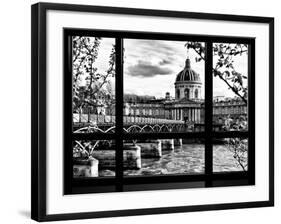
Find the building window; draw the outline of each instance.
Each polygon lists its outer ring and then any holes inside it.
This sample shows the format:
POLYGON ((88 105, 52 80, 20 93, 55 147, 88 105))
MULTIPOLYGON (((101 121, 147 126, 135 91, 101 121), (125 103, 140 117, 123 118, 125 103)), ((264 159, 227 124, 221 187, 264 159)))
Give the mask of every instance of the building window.
POLYGON ((178 89, 176 90, 177 98, 178 99, 180 99, 180 90, 178 89))
POLYGON ((255 112, 254 92, 248 84, 255 75, 251 67, 254 63, 255 56, 251 47, 256 40, 249 38, 204 36, 171 34, 139 33, 115 31, 64 29, 64 42, 66 47, 64 58, 65 77, 64 88, 65 111, 64 122, 64 194, 89 193, 177 188, 210 187, 236 185, 253 185, 255 181, 254 150, 255 133, 252 116, 255 112), (186 54, 186 49, 181 53, 181 45, 194 53, 182 59, 183 66, 188 65, 180 71, 173 70, 176 66, 170 65, 177 57, 168 60, 153 46, 161 46, 180 55, 186 54), (243 116, 232 115, 236 110, 234 99, 241 104, 243 116), (226 75, 239 75, 244 78, 243 82, 237 82, 226 75), (176 85, 163 82, 164 78, 173 75, 176 85), (228 61, 233 63, 228 66, 222 63, 224 57, 229 57, 228 61), (164 94, 167 92, 176 93, 167 100, 164 94), (199 100, 177 101, 182 97, 189 99, 194 97, 199 100), (196 86, 194 93, 190 91, 191 85, 196 86), (215 103, 220 96, 220 102, 215 103))
POLYGON ((190 99, 190 91, 187 87, 184 91, 185 99, 190 99))
POLYGON ((198 89, 195 89, 195 98, 198 99, 198 89))

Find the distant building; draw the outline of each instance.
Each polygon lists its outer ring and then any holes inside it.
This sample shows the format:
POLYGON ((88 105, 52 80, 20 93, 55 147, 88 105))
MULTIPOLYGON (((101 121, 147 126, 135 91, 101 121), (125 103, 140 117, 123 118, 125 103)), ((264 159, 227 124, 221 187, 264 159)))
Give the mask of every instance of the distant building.
POLYGON ((192 69, 191 70, 190 60, 188 57, 186 60, 184 69, 177 74, 175 84, 175 99, 172 99, 169 92, 166 92, 165 98, 161 99, 148 99, 141 102, 140 100, 133 102, 126 101, 124 108, 124 114, 134 116, 144 116, 176 120, 180 120, 188 122, 198 123, 202 123, 203 119, 202 106, 203 101, 201 96, 202 90, 202 83, 200 79, 200 75, 192 69))
POLYGON ((217 123, 222 123, 227 117, 233 119, 242 119, 246 121, 247 121, 247 106, 241 99, 235 98, 228 99, 230 98, 219 101, 214 101, 213 104, 213 113, 214 121, 217 123))
MULTIPOLYGON (((191 68, 190 58, 186 58, 184 69, 177 74, 174 85, 175 87, 175 98, 171 97, 170 92, 166 92, 164 97, 157 100, 155 96, 141 96, 134 94, 124 94, 124 107, 123 112, 125 116, 142 117, 147 117, 182 121, 193 124, 204 124, 204 99, 202 99, 202 83, 199 74, 191 68)), ((215 124, 222 124, 226 117, 233 119, 241 118, 241 115, 246 122, 247 119, 247 106, 240 98, 226 98, 222 96, 215 96, 213 102, 213 118, 215 124)), ((82 109, 80 113, 85 114, 110 115, 115 115, 115 98, 102 93, 97 95, 95 106, 88 106, 82 109)), ((79 108, 74 108, 74 113, 79 113, 78 109, 79 108)), ((83 99, 85 95, 81 94, 80 98, 83 99)))
MULTIPOLYGON (((154 97, 143 97, 139 96, 133 100, 128 100, 129 98, 125 99, 124 110, 124 115, 131 116, 139 116, 179 120, 189 123, 195 123, 200 124, 204 123, 204 101, 202 98, 202 83, 199 74, 191 68, 190 58, 186 58, 184 69, 177 74, 175 82, 175 98, 172 99, 169 92, 166 92, 165 97, 161 99, 157 99, 154 97)), ((226 116, 231 116, 232 118, 236 118, 242 115, 246 117, 247 111, 247 107, 244 102, 238 99, 227 99, 221 96, 222 97, 215 97, 213 104, 213 114, 215 123, 221 123, 226 116)))

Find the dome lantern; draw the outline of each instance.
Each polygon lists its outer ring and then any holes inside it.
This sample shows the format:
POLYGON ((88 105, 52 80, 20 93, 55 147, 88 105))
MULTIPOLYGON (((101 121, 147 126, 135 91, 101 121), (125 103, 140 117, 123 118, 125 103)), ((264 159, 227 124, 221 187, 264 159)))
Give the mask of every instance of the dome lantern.
POLYGON ((188 56, 185 62, 185 69, 190 69, 191 67, 190 62, 190 58, 189 60, 188 56))

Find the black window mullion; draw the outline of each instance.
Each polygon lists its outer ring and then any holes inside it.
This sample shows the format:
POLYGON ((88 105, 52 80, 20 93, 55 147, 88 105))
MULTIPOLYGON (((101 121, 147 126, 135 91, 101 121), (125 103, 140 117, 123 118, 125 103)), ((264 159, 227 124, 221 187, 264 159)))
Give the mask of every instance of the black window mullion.
POLYGON ((213 131, 212 133, 212 137, 213 139, 224 138, 248 138, 249 136, 249 131, 223 131, 217 132, 213 131))
POLYGON ((64 30, 64 85, 63 92, 64 96, 68 96, 70 97, 65 97, 64 102, 64 121, 63 125, 64 125, 64 163, 64 194, 70 193, 72 188, 73 174, 73 166, 72 155, 73 141, 72 143, 73 137, 73 124, 72 126, 73 118, 73 110, 72 103, 73 97, 72 88, 73 84, 72 65, 72 36, 68 35, 64 30))
POLYGON ((124 133, 123 135, 126 140, 131 139, 167 139, 172 138, 170 139, 180 138, 184 139, 187 138, 191 138, 189 139, 196 138, 204 138, 205 136, 205 132, 179 132, 181 133, 174 132, 170 132, 164 133, 166 132, 160 133, 152 132, 148 132, 146 133, 124 133))
POLYGON ((115 128, 116 134, 116 152, 115 150, 116 156, 115 155, 116 163, 116 191, 123 191, 123 39, 121 38, 116 38, 115 41, 116 62, 115 66, 116 72, 115 78, 116 88, 115 86, 116 92, 116 130, 115 128))
POLYGON ((115 139, 116 135, 115 133, 97 133, 93 132, 95 133, 73 133, 72 135, 72 139, 75 140, 90 140, 88 141, 93 140, 110 140, 115 139))
POLYGON ((255 40, 250 41, 252 42, 248 46, 248 101, 247 99, 248 105, 248 130, 249 135, 248 142, 248 170, 250 179, 249 182, 254 185, 255 179, 255 75, 254 77, 255 71, 255 40))
POLYGON ((211 184, 211 176, 213 172, 213 157, 212 136, 212 131, 213 109, 213 51, 212 49, 213 43, 209 41, 207 42, 206 43, 205 75, 205 174, 207 175, 206 186, 210 186, 211 184))

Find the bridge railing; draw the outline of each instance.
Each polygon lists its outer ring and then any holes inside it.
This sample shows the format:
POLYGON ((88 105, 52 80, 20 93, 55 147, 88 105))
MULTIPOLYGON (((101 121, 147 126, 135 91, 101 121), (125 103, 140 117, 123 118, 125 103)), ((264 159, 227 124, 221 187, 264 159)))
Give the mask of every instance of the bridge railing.
POLYGON ((115 116, 111 115, 107 115, 87 114, 75 114, 74 112, 73 117, 73 122, 76 123, 92 123, 96 124, 111 123, 115 123, 115 116))

